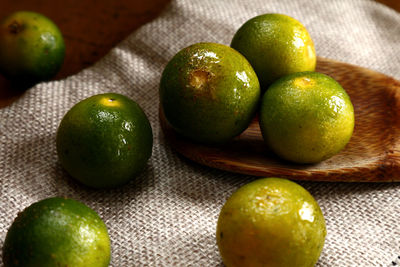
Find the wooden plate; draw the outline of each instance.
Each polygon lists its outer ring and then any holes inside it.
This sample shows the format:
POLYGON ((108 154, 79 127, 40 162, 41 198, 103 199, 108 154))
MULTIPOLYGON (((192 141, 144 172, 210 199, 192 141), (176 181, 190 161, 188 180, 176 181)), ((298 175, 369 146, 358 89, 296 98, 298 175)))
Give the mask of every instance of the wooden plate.
POLYGON ((233 172, 258 176, 270 176, 283 177, 296 180, 362 182, 383 182, 400 181, 400 82, 380 73, 364 68, 328 59, 318 58, 317 71, 330 75, 340 83, 350 96, 355 109, 355 127, 353 135, 348 145, 338 154, 329 159, 317 164, 308 165, 291 163, 280 159, 270 151, 263 141, 258 122, 258 118, 255 118, 247 130, 230 142, 222 146, 210 146, 194 143, 176 134, 165 120, 160 108, 160 122, 165 137, 173 148, 182 155, 198 163, 215 168, 233 172))

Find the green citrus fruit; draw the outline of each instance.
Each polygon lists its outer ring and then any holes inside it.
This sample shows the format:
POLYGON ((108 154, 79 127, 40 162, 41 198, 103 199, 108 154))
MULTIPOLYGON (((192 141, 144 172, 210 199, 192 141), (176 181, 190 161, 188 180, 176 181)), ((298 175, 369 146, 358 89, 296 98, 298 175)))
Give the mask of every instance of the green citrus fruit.
POLYGON ((318 204, 310 194, 301 186, 288 180, 276 178, 263 178, 245 185, 236 191, 226 202, 221 210, 218 221, 216 237, 220 253, 224 263, 227 267, 257 266, 280 267, 313 267, 318 260, 324 244, 326 232, 325 221, 321 210, 318 204))
POLYGON ((56 267, 60 266, 89 267, 104 267, 108 266, 110 259, 110 242, 106 226, 97 213, 85 205, 77 201, 70 199, 54 197, 42 200, 33 204, 20 213, 18 215, 8 231, 3 248, 3 259, 5 267, 19 266, 28 267, 56 267))
POLYGON ((262 99, 260 115, 260 126, 265 141, 275 153, 287 160, 300 163, 315 163, 326 159, 336 154, 346 146, 352 136, 354 125, 354 110, 350 98, 340 84, 330 77, 321 73, 313 72, 302 72, 288 75, 280 79, 269 87, 262 99))
POLYGON ((127 182, 141 171, 145 166, 152 153, 153 136, 151 126, 145 114, 137 103, 125 96, 113 93, 107 93, 93 96, 79 102, 69 110, 62 120, 57 132, 57 151, 61 164, 72 177, 89 186, 99 188, 115 187, 127 182))
POLYGON ((263 91, 273 82, 280 77, 294 72, 311 71, 315 71, 316 61, 316 55, 313 42, 305 27, 298 21, 288 16, 280 14, 264 14, 251 19, 241 26, 234 36, 231 46, 245 56, 250 62, 258 76, 263 91))
POLYGON ((175 55, 167 65, 162 75, 160 86, 160 100, 162 109, 169 124, 180 134, 198 142, 207 143, 224 143, 242 132, 249 124, 257 108, 260 96, 259 82, 255 73, 248 61, 238 52, 227 46, 214 43, 198 43, 185 48, 175 55))
POLYGON ((3 19, 0 23, 0 73, 12 80, 23 83, 31 83, 50 79, 57 73, 63 63, 65 52, 65 47, 63 38, 61 33, 57 26, 48 18, 40 14, 26 11, 19 11, 12 14, 3 19))

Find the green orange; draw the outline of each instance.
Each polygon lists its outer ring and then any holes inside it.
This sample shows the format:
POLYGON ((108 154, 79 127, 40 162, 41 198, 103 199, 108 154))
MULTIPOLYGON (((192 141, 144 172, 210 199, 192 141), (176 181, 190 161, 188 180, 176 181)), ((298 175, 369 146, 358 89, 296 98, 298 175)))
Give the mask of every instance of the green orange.
POLYGON ((57 26, 48 18, 41 14, 27 11, 20 11, 11 14, 3 19, 0 23, 0 74, 2 74, 7 78, 20 83, 32 83, 52 78, 60 69, 64 59, 65 53, 65 46, 62 34, 57 26))
POLYGON ((212 144, 224 143, 241 133, 249 124, 257 108, 260 96, 259 82, 253 69, 249 63, 240 53, 225 45, 213 43, 198 43, 185 48, 178 52, 169 62, 163 72, 160 84, 160 102, 166 119, 176 132, 192 140, 203 143, 212 144))
POLYGON ((72 107, 63 118, 57 132, 57 151, 61 164, 72 177, 89 186, 98 188, 115 187, 128 182, 144 169, 152 153, 153 136, 149 120, 139 105, 129 98, 123 95, 112 93, 106 93, 93 96, 83 100, 72 107))
POLYGON ((3 248, 3 261, 5 267, 23 266, 24 267, 34 267, 38 266, 43 267, 71 266, 78 267, 107 267, 110 261, 110 242, 106 226, 97 213, 82 203, 71 199, 55 197, 42 200, 33 204, 18 214, 16 218, 8 231, 3 248))
POLYGON ((296 72, 309 71, 314 71, 316 64, 316 55, 313 42, 306 28, 300 22, 293 18, 282 14, 265 14, 253 18, 244 23, 235 34, 230 46, 237 50, 246 57, 253 67, 260 81, 261 87, 264 91, 273 82, 277 79, 285 75, 296 72))
POLYGON ((326 229, 324 217, 318 204, 308 191, 299 185, 286 179, 272 178, 264 178, 244 185, 231 195, 222 208, 218 220, 216 236, 218 247, 225 266, 229 267, 256 266, 281 267, 313 267, 317 261, 323 248, 326 234, 326 229))
POLYGON ((354 109, 350 98, 341 85, 332 78, 321 73, 313 72, 302 72, 288 75, 280 79, 270 86, 262 98, 260 116, 260 126, 265 141, 276 154, 287 160, 300 163, 316 163, 324 160, 336 154, 344 148, 351 138, 354 127, 354 109))

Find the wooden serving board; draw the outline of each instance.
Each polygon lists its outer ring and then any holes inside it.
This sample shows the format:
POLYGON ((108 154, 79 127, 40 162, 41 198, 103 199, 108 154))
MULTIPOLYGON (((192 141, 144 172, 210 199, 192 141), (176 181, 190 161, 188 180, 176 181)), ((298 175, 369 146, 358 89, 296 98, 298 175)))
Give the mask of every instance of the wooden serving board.
POLYGON ((165 120, 162 110, 160 108, 160 123, 166 139, 175 150, 184 156, 198 163, 222 170, 251 175, 269 177, 273 176, 299 180, 325 181, 362 182, 387 182, 400 181, 400 82, 380 73, 364 68, 328 59, 318 58, 317 71, 330 75, 340 83, 350 96, 355 110, 355 127, 353 135, 348 145, 338 154, 329 159, 317 164, 296 164, 282 160, 270 151, 263 141, 259 126, 257 116, 243 133, 227 144, 220 146, 209 146, 195 143, 175 133, 165 120))

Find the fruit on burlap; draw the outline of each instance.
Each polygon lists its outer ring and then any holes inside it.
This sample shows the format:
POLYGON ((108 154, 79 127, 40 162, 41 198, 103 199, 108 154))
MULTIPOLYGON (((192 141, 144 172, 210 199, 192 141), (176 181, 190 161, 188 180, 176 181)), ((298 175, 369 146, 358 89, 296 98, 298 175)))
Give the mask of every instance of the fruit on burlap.
POLYGON ((107 267, 110 261, 110 241, 106 226, 97 213, 82 203, 75 200, 65 198, 53 197, 36 202, 19 213, 9 229, 3 247, 3 261, 5 267, 23 266, 28 267, 38 266, 43 267, 72 266, 77 267, 107 267))
POLYGON ((314 71, 316 64, 316 55, 313 42, 306 28, 300 22, 293 18, 286 15, 278 14, 264 14, 253 18, 244 23, 239 29, 234 36, 230 46, 237 50, 246 57, 253 67, 258 76, 263 92, 273 82, 277 79, 285 75, 296 72, 309 71, 314 71))
POLYGON ((41 14, 28 11, 18 11, 4 18, 0 23, 0 74, 17 83, 28 84, 50 79, 58 72, 61 67, 64 60, 65 52, 65 46, 62 34, 57 26, 48 18, 41 14))
POLYGON ((278 155, 287 160, 299 163, 316 163, 327 159, 336 154, 344 148, 351 138, 354 127, 354 109, 349 96, 339 83, 332 78, 324 74, 316 72, 302 72, 288 75, 278 80, 270 86, 262 98, 260 116, 260 127, 266 144, 278 155))
POLYGON ((286 179, 274 178, 262 178, 244 185, 231 195, 222 208, 218 220, 216 236, 218 247, 225 266, 230 267, 256 266, 281 267, 291 267, 295 266, 308 267, 314 266, 318 259, 323 248, 326 234, 325 220, 318 204, 308 191, 299 185, 286 179))
POLYGON ((203 143, 214 144, 225 143, 246 129, 254 115, 260 98, 260 91, 258 79, 253 69, 249 63, 240 53, 225 45, 213 43, 198 43, 185 48, 178 52, 169 62, 163 72, 159 89, 161 107, 167 121, 176 132, 192 140, 203 143))
POLYGON ((66 113, 59 126, 57 133, 57 151, 61 164, 70 175, 82 183, 92 187, 101 188, 115 187, 126 183, 137 175, 145 168, 152 153, 153 136, 150 122, 139 105, 129 98, 123 95, 112 93, 106 93, 93 96, 83 100, 75 105, 66 113))

